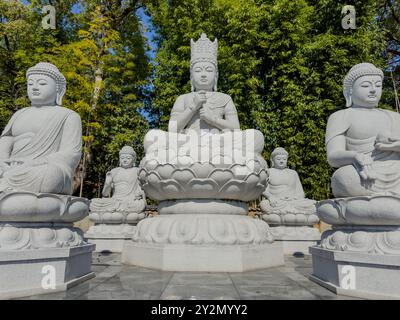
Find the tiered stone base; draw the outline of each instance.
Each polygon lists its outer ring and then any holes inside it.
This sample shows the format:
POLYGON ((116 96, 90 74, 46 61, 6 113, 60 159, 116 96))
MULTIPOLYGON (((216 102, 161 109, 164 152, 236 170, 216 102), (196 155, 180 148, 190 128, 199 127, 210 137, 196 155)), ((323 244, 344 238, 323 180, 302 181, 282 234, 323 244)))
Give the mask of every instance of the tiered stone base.
POLYGON ((122 263, 169 271, 235 272, 240 272, 277 266, 284 264, 284 258, 281 244, 273 243, 273 238, 269 230, 268 224, 261 220, 242 215, 216 214, 167 214, 145 219, 137 225, 137 230, 132 240, 125 243, 122 255, 122 263))
POLYGON ((321 235, 318 229, 308 226, 271 226, 270 229, 275 241, 282 243, 284 254, 289 255, 301 254, 308 255, 309 253, 309 248, 318 244, 321 238, 321 235))
POLYGON ((313 281, 336 293, 336 294, 369 299, 400 299, 400 255, 388 254, 375 254, 362 252, 346 251, 338 251, 317 247, 313 247, 309 249, 312 256, 313 268, 313 273, 310 278, 313 281))
POLYGON ((241 272, 283 265, 284 259, 282 249, 282 245, 278 243, 255 245, 211 245, 161 244, 137 243, 133 242, 126 242, 122 256, 122 262, 126 264, 134 265, 166 271, 219 272, 241 272))
POLYGON ((124 245, 124 242, 131 239, 136 229, 136 226, 128 224, 99 224, 90 227, 88 231, 85 233, 85 237, 88 241, 88 242, 96 245, 95 252, 112 252, 121 253, 124 245))
POLYGON ((91 269, 92 252, 95 246, 87 243, 76 247, 56 248, 44 248, 28 250, 0 250, 0 299, 5 299, 22 297, 31 295, 51 293, 65 290, 95 276, 91 269), (53 288, 52 284, 53 274, 55 282, 53 288))

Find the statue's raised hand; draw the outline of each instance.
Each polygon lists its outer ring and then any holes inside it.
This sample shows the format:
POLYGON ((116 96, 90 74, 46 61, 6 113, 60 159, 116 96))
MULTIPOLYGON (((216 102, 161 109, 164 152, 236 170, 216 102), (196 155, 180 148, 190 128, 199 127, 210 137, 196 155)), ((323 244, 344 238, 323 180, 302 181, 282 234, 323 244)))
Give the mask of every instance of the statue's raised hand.
POLYGON ((203 106, 200 110, 200 119, 205 121, 212 125, 214 125, 214 121, 215 117, 212 111, 208 108, 203 106))
POLYGON ((205 93, 206 92, 202 90, 198 92, 193 93, 195 94, 194 95, 193 99, 194 105, 196 110, 200 109, 207 100, 205 93))

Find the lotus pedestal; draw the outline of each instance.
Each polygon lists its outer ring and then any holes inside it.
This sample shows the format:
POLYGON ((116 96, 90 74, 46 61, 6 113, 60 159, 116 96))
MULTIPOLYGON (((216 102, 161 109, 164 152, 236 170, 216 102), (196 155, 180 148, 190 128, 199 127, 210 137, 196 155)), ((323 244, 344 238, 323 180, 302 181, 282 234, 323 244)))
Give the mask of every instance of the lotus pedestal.
POLYGON ((313 262, 313 273, 310 279, 339 294, 363 298, 380 299, 400 299, 400 197, 388 195, 356 197, 326 200, 319 202, 317 206, 317 212, 322 221, 333 225, 332 229, 323 232, 320 245, 310 248, 313 262))
POLYGON ((123 248, 124 242, 132 238, 136 229, 136 224, 146 216, 144 212, 135 213, 137 212, 96 212, 92 211, 89 215, 90 220, 96 224, 91 226, 85 234, 85 238, 91 243, 96 245, 96 252, 112 252, 121 253, 123 248))
POLYGON ((282 245, 274 241, 268 226, 264 221, 247 216, 247 204, 240 201, 196 200, 189 200, 162 202, 159 207, 160 215, 140 221, 132 241, 125 242, 122 257, 123 263, 161 270, 170 271, 234 272, 240 272, 277 266, 284 264, 282 245), (234 214, 226 214, 230 211, 234 214))
POLYGON ((91 259, 94 246, 85 242, 81 230, 73 227, 73 223, 85 217, 88 213, 88 199, 52 194, 38 194, 26 192, 2 192, 0 196, 0 299, 21 297, 38 294, 43 294, 66 290, 68 288, 94 276, 91 270, 91 259))
POLYGON ((321 238, 321 235, 318 229, 311 226, 275 226, 271 225, 270 228, 272 234, 275 241, 282 243, 284 255, 295 255, 299 254, 308 255, 309 253, 309 248, 318 244, 321 238))

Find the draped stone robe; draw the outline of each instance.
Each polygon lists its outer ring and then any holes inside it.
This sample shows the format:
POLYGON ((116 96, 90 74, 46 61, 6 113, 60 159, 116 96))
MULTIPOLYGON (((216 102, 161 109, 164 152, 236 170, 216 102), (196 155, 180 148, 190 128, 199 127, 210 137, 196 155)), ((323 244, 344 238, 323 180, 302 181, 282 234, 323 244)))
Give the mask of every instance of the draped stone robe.
POLYGON ((15 135, 16 130, 20 133, 21 129, 20 119, 29 115, 32 107, 24 108, 16 112, 12 117, 2 133, 0 140, 0 162, 4 164, 5 160, 11 163, 11 168, 5 169, 0 179, 0 191, 7 189, 20 190, 41 193, 72 194, 72 181, 75 170, 80 161, 82 141, 82 129, 80 116, 75 112, 64 107, 52 106, 43 108, 44 125, 35 133, 31 132, 15 135), (23 164, 17 164, 20 159, 23 164))

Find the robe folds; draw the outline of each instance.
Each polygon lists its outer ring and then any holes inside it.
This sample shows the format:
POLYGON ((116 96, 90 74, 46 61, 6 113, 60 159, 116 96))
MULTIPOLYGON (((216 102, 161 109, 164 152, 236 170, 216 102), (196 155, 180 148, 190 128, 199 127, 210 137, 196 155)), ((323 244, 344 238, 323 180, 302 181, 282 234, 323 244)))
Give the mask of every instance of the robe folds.
POLYGON ((7 189, 26 191, 38 193, 72 194, 72 181, 75 170, 79 163, 81 155, 82 135, 81 119, 77 113, 69 109, 61 107, 53 106, 50 113, 44 111, 43 115, 47 118, 44 122, 45 126, 41 127, 37 133, 28 132, 15 137, 13 133, 13 127, 21 115, 29 111, 30 108, 24 108, 15 113, 3 131, 0 139, 7 137, 13 137, 13 141, 18 143, 12 147, 7 160, 2 157, 1 162, 5 161, 12 165, 3 170, 0 180, 0 191, 7 189))

